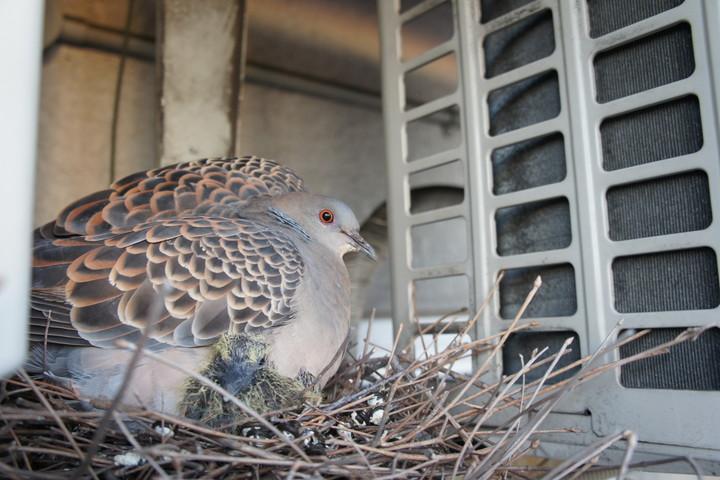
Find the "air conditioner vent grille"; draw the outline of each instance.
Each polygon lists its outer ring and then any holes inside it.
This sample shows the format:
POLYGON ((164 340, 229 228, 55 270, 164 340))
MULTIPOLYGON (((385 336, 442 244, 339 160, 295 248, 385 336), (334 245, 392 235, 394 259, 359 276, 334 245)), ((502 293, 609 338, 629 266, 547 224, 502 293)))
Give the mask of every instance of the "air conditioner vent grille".
MULTIPOLYGON (((670 339, 688 327, 716 325, 720 316, 720 282, 718 268, 720 249, 720 140, 718 123, 720 80, 720 0, 452 0, 456 36, 410 61, 400 60, 398 39, 402 24, 441 4, 439 0, 425 0, 410 12, 398 13, 395 2, 378 1, 383 35, 384 92, 390 199, 390 229, 393 254, 393 314, 396 325, 404 324, 401 334, 416 331, 409 285, 422 286, 421 279, 460 278, 468 282, 469 292, 455 285, 446 289, 458 294, 458 301, 443 307, 468 305, 471 318, 502 273, 497 294, 480 314, 474 335, 498 335, 514 317, 538 275, 543 283, 524 315, 538 327, 510 338, 503 348, 502 363, 484 373, 493 379, 517 372, 535 347, 550 346, 554 353, 568 336, 574 336, 573 355, 586 356, 599 349, 621 321, 628 331, 651 330, 650 334, 617 352, 602 355, 602 361, 623 358, 670 339), (453 161, 462 162, 464 193, 461 205, 409 214, 407 177, 453 161), (452 51, 456 56, 457 90, 421 106, 405 105, 404 74, 452 51), (444 263, 419 264, 411 250, 424 251, 411 235, 416 226, 461 216, 467 221, 457 235, 465 235, 466 256, 451 259, 434 252, 444 263), (457 122, 430 117, 450 105, 457 106, 457 122), (413 122, 421 118, 425 126, 417 129, 413 122), (459 301, 468 292, 468 303, 459 301)), ((559 403, 560 415, 579 430, 577 436, 560 442, 589 445, 601 438, 628 429, 638 433, 643 450, 654 454, 711 452, 719 459, 720 416, 710 414, 720 398, 720 334, 716 328, 665 357, 623 367, 599 376, 559 403)), ((445 230, 435 242, 446 248, 455 235, 445 230)), ((424 291, 443 296, 447 292, 434 285, 424 291)), ((436 184, 443 186, 438 170, 436 184)))
POLYGON ((557 72, 551 71, 530 77, 495 90, 488 94, 488 106, 490 113, 490 135, 496 135, 556 117, 560 112, 561 107, 557 72))
POLYGON ((565 248, 572 242, 569 206, 567 198, 554 198, 546 200, 502 208, 498 210, 495 217, 497 236, 497 251, 500 256, 512 255, 565 248))
POLYGON ((552 14, 550 10, 543 10, 506 27, 491 33, 485 37, 483 44, 485 55, 485 75, 488 79, 548 56, 555 50, 555 46, 552 14))
POLYGON ((710 225, 712 218, 708 180, 706 174, 700 170, 611 188, 607 194, 609 229, 609 237, 615 241, 664 235, 705 229, 710 225))
POLYGON ((503 319, 512 320, 518 312, 537 276, 542 276, 545 285, 538 292, 533 302, 529 304, 523 317, 530 318, 544 318, 549 317, 572 316, 577 312, 577 299, 574 269, 571 264, 560 264, 535 267, 526 267, 506 270, 500 285, 500 315, 503 319))
POLYGON ((696 96, 689 96, 605 120, 600 127, 603 158, 603 167, 607 170, 615 170, 653 162, 696 152, 703 146, 703 138, 699 102, 696 96))
POLYGON ((653 16, 680 5, 685 0, 587 0, 589 22, 591 37, 595 38, 653 16))
POLYGON ((695 69, 690 24, 682 23, 673 27, 606 51, 599 53, 594 62, 597 97, 598 102, 603 103, 683 79, 689 77, 695 69))
MULTIPOLYGON (((531 358, 535 350, 541 351, 547 347, 547 351, 537 361, 541 361, 551 355, 557 353, 568 338, 574 338, 567 353, 560 358, 555 369, 559 370, 580 359, 578 335, 572 331, 554 331, 552 332, 521 332, 510 335, 503 350, 503 371, 504 375, 510 375, 522 369, 523 365, 522 359, 526 362, 531 358)), ((531 382, 540 379, 545 373, 549 364, 549 363, 528 372, 524 379, 525 383, 531 382)), ((569 378, 579 370, 579 366, 551 378, 545 383, 554 384, 569 378)))
POLYGON ((621 257, 615 260, 612 267, 616 310, 621 313, 673 311, 711 309, 720 305, 720 284, 718 280, 718 270, 715 252, 710 248, 690 249, 621 257))
MULTIPOLYGON (((620 383, 627 388, 686 390, 707 391, 720 391, 720 340, 720 329, 714 328, 703 333, 697 340, 676 345, 666 354, 631 363, 621 368, 620 383)), ((644 336, 621 347, 620 356, 624 359, 674 339, 684 329, 672 328, 654 329, 644 336)))
POLYGON ((481 21, 484 23, 491 21, 512 11, 528 4, 534 0, 480 0, 481 8, 481 21))
POLYGON ((566 177, 566 165, 564 140, 561 133, 553 134, 534 138, 499 148, 493 151, 491 157, 493 173, 493 193, 497 195, 523 190, 534 187, 560 182, 566 177))

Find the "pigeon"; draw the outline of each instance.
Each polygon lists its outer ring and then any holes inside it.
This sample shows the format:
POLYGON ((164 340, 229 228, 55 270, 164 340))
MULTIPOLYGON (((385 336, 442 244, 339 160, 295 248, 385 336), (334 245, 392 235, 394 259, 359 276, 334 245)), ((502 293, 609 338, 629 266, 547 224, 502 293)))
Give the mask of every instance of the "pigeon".
POLYGON ((307 192, 299 175, 269 158, 248 157, 204 159, 132 174, 65 207, 55 220, 34 231, 30 325, 31 356, 27 367, 73 389, 79 397, 100 402, 112 400, 122 384, 132 352, 120 347, 117 341, 140 342, 171 365, 141 356, 122 402, 211 422, 229 418, 229 402, 172 365, 204 375, 260 412, 313 400, 338 368, 346 347, 350 324, 350 279, 343 258, 347 252, 361 252, 374 260, 374 248, 360 236, 358 221, 350 208, 340 200, 307 192))

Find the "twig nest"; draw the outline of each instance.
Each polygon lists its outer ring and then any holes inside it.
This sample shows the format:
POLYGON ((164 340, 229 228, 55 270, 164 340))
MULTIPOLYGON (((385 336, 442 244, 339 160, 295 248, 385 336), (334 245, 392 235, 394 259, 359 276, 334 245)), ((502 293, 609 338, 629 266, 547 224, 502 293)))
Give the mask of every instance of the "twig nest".
POLYGON ((240 434, 244 437, 255 439, 267 439, 272 437, 272 433, 264 427, 257 425, 252 425, 254 426, 243 427, 240 434))
POLYGON ((308 445, 310 443, 311 439, 315 437, 316 432, 314 430, 305 428, 302 432, 301 436, 305 438, 304 439, 303 441, 304 445, 308 445))
POLYGON ((364 412, 360 411, 359 412, 353 411, 350 416, 351 419, 353 424, 357 426, 362 426, 367 425, 367 421, 365 417, 364 412))
POLYGON ((365 379, 362 379, 359 384, 358 387, 360 389, 368 388, 372 386, 373 384, 373 382, 369 380, 365 379))
POLYGON ((377 395, 372 395, 368 400, 367 402, 369 406, 373 407, 375 406, 384 405, 385 401, 385 399, 377 395))
POLYGON ((327 445, 321 435, 316 431, 312 429, 305 429, 302 431, 303 443, 306 453, 313 455, 324 455, 327 449, 327 445))
POLYGON ((158 434, 164 439, 168 439, 174 437, 175 433, 173 429, 159 423, 153 424, 153 430, 158 434))
POLYGON ((385 412, 386 411, 382 408, 378 408, 373 411, 370 417, 370 423, 374 424, 375 425, 379 425, 381 422, 385 412))
POLYGON ((115 465, 125 467, 134 467, 145 463, 145 459, 140 455, 136 452, 130 451, 123 454, 115 455, 113 459, 115 465))
POLYGON ((386 410, 382 407, 377 407, 375 408, 370 408, 366 410, 353 411, 350 416, 353 425, 358 426, 379 425, 386 410))

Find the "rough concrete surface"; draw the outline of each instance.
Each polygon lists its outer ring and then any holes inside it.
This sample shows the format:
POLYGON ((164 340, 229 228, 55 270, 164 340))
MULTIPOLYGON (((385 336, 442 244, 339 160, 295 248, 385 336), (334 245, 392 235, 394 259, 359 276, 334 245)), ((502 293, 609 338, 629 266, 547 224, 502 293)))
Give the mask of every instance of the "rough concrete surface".
POLYGON ((235 144, 236 116, 240 78, 238 49, 242 49, 240 18, 243 14, 243 0, 208 0, 201 2, 190 0, 164 0, 163 7, 161 56, 156 59, 160 75, 160 127, 161 135, 160 152, 162 164, 171 164, 210 155, 227 155, 231 153, 235 144))
MULTIPOLYGON (((119 60, 118 56, 93 50, 66 46, 56 46, 45 55, 41 91, 35 213, 35 225, 43 224, 54 217, 63 206, 83 195, 106 187, 109 183, 110 140, 112 109, 117 69, 119 60)), ((154 98, 154 66, 128 58, 124 79, 125 83, 119 113, 117 160, 117 175, 121 177, 135 171, 150 168, 154 165, 155 157, 153 106, 154 98)))

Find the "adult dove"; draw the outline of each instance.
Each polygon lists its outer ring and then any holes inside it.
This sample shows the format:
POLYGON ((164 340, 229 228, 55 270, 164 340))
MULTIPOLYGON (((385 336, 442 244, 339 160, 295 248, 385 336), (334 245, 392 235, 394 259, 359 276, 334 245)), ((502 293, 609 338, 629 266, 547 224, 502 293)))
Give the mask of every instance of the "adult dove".
MULTIPOLYGON (((360 236, 358 221, 349 207, 339 200, 306 192, 301 179, 292 171, 271 160, 250 156, 239 158, 200 160, 133 174, 114 183, 110 188, 87 196, 66 207, 54 221, 36 230, 34 242, 30 334, 34 346, 28 366, 72 387, 82 398, 108 400, 119 391, 131 353, 116 346, 119 339, 137 342, 146 330, 146 346, 170 362, 207 376, 260 411, 279 408, 302 400, 309 391, 317 392, 337 370, 346 345, 350 319, 350 280, 342 256, 355 250, 374 258, 373 248, 360 236)), ((227 403, 177 370, 144 356, 138 364, 124 402, 212 421, 227 415, 227 403)))

